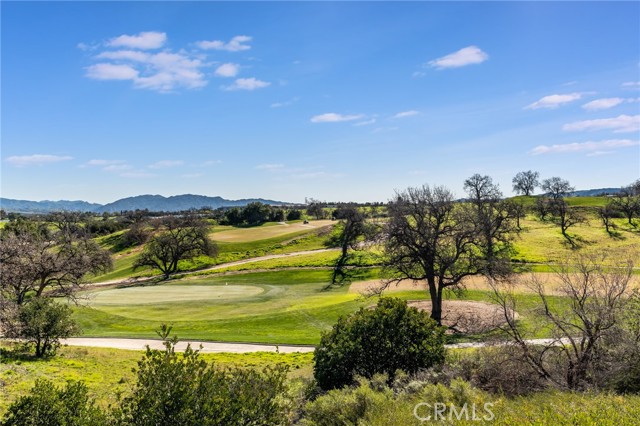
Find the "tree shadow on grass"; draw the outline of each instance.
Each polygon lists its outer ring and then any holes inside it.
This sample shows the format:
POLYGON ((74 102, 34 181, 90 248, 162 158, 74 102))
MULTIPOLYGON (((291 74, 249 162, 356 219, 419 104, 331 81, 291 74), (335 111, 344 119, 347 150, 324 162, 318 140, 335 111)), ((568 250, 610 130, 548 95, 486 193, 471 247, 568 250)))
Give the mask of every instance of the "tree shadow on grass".
POLYGON ((627 239, 626 238, 621 232, 614 230, 612 230, 608 232, 609 237, 615 240, 619 240, 619 241, 627 239))
POLYGON ((26 343, 12 342, 7 343, 3 342, 4 346, 0 347, 0 364, 34 362, 40 362, 49 360, 51 356, 36 357, 32 348, 32 345, 26 343))

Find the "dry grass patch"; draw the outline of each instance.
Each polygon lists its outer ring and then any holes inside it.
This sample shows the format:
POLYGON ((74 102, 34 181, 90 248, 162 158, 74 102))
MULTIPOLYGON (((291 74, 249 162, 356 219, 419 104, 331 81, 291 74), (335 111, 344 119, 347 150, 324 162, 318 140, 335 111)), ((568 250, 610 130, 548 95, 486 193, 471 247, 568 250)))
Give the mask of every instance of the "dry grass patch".
POLYGON ((327 226, 335 224, 335 222, 328 220, 320 220, 316 221, 312 221, 307 224, 301 222, 290 224, 284 223, 275 225, 244 228, 239 228, 213 233, 210 235, 213 240, 220 242, 248 242, 267 239, 274 238, 290 234, 298 233, 302 231, 312 231, 327 226))

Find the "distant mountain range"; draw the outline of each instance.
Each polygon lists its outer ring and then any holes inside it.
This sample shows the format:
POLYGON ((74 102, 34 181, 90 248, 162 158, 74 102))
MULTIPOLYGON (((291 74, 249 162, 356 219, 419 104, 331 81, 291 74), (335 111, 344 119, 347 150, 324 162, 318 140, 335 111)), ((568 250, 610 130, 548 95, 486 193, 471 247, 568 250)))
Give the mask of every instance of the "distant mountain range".
MULTIPOLYGON (((80 201, 31 201, 0 198, 0 208, 8 212, 31 213, 45 213, 57 211, 73 211, 102 213, 106 211, 110 213, 131 210, 167 211, 172 212, 193 209, 244 206, 255 201, 271 205, 293 205, 293 203, 256 198, 252 199, 228 200, 218 196, 213 197, 198 195, 187 194, 167 197, 159 195, 143 195, 125 198, 104 205, 80 201)), ((617 194, 621 188, 602 188, 574 191, 570 196, 596 196, 606 194, 617 194)))
POLYGON ((613 195, 619 193, 623 188, 602 188, 598 189, 581 190, 572 192, 570 196, 578 196, 583 197, 592 196, 613 195))
POLYGON ((101 212, 116 212, 130 210, 169 211, 173 212, 193 209, 244 206, 255 201, 271 205, 291 205, 292 203, 257 198, 253 199, 228 200, 218 196, 212 197, 198 195, 186 194, 167 197, 159 195, 143 195, 125 198, 113 202, 105 205, 90 203, 83 201, 31 201, 0 198, 0 208, 8 212, 31 213, 45 213, 57 211, 101 212))

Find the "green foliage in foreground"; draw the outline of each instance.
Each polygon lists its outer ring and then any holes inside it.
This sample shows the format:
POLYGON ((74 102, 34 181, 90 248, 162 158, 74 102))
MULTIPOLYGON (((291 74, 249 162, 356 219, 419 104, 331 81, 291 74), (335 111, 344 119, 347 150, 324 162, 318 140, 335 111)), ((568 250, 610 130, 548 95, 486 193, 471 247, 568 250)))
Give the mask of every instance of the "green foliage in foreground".
POLYGON ((307 404, 304 426, 350 426, 355 425, 384 426, 391 425, 416 426, 428 424, 519 426, 632 426, 637 424, 640 413, 640 395, 620 396, 609 394, 554 392, 537 393, 524 397, 510 398, 496 397, 471 387, 468 383, 458 379, 452 381, 450 385, 410 382, 403 386, 387 387, 385 377, 375 377, 372 381, 361 379, 359 386, 334 390, 307 404), (444 404, 445 410, 439 414, 435 412, 435 403, 444 404), (413 410, 424 420, 417 419, 413 410), (425 421, 429 416, 433 421, 425 421))
POLYGON ((84 383, 70 382, 62 390, 49 381, 37 381, 29 394, 20 398, 10 406, 2 424, 14 426, 40 425, 49 426, 88 426, 107 424, 106 417, 110 417, 109 424, 126 426, 191 425, 219 426, 238 425, 272 426, 288 424, 288 406, 282 403, 281 397, 284 393, 287 369, 283 366, 266 367, 261 370, 235 367, 222 368, 201 358, 199 351, 188 347, 183 354, 174 352, 177 339, 168 339, 170 327, 163 326, 161 337, 165 344, 165 351, 148 349, 138 364, 136 382, 130 393, 120 400, 117 408, 103 412, 90 397, 84 383))
POLYGON ((56 387, 52 382, 44 380, 38 380, 28 395, 23 396, 9 408, 2 424, 6 426, 97 426, 107 424, 106 417, 103 413, 89 397, 87 388, 82 382, 70 382, 63 388, 56 387))
POLYGON ((423 311, 408 307, 405 301, 395 298, 381 298, 375 309, 362 308, 348 317, 341 317, 330 333, 324 333, 315 352, 314 374, 319 386, 324 389, 338 388, 351 384, 355 375, 369 378, 378 373, 386 373, 391 379, 397 370, 403 370, 414 374, 419 369, 431 367, 444 361, 444 329, 440 327, 423 311))
MULTIPOLYGON (((10 403, 16 401, 20 396, 27 395, 38 380, 47 380, 62 388, 69 380, 82 381, 86 384, 89 394, 101 408, 117 404, 118 395, 129 393, 136 376, 132 371, 144 352, 103 348, 61 347, 56 357, 48 358, 44 361, 18 351, 19 345, 4 345, 0 350, 0 389, 0 419, 6 411, 10 403)), ((312 353, 296 353, 286 354, 271 352, 257 352, 244 354, 220 353, 201 353, 200 357, 208 362, 212 362, 221 367, 250 367, 261 368, 282 365, 289 369, 291 378, 311 374, 312 353)))
POLYGON ((169 328, 164 328, 162 334, 166 348, 162 351, 148 349, 142 359, 138 362, 137 381, 131 394, 124 398, 115 413, 116 424, 124 426, 132 425, 139 426, 173 425, 196 426, 220 426, 237 425, 274 426, 286 424, 288 420, 287 412, 277 399, 285 390, 286 368, 280 367, 267 367, 262 370, 236 368, 224 369, 202 359, 198 351, 188 347, 183 354, 175 353, 175 345, 178 339, 168 339, 169 328))

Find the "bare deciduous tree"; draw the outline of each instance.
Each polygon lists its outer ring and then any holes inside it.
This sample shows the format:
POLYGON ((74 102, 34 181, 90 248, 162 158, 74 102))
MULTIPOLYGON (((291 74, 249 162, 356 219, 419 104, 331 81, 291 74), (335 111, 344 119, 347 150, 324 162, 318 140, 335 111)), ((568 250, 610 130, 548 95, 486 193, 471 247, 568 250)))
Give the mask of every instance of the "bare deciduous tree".
POLYGON ((542 188, 553 200, 562 199, 570 194, 574 189, 567 180, 562 179, 558 177, 552 177, 542 181, 542 188))
POLYGON ((629 225, 633 225, 633 218, 640 215, 640 196, 636 195, 632 185, 622 189, 613 199, 611 202, 612 207, 624 214, 628 221, 629 225))
POLYGON ((569 242, 572 247, 577 247, 574 236, 569 235, 567 231, 571 227, 577 224, 586 222, 586 218, 576 210, 568 205, 561 197, 557 199, 551 200, 550 204, 553 217, 553 221, 557 223, 561 230, 563 237, 569 242))
POLYGON ((543 198, 539 199, 536 205, 542 220, 549 214, 552 216, 552 220, 560 227, 562 235, 569 243, 573 248, 577 247, 574 237, 568 234, 568 229, 576 224, 586 222, 585 217, 566 203, 565 199, 574 189, 567 180, 562 179, 558 177, 553 177, 542 181, 542 188, 546 193, 549 198, 543 198))
POLYGON ((513 200, 506 200, 503 202, 505 207, 510 211, 510 215, 516 220, 516 227, 518 231, 522 230, 521 224, 521 220, 525 218, 527 210, 524 204, 513 200))
POLYGON ((613 208, 612 203, 608 203, 603 207, 598 208, 597 213, 602 222, 605 227, 606 232, 611 236, 614 236, 615 228, 616 230, 616 225, 611 219, 615 217, 616 210, 613 208))
POLYGON ((45 291, 54 289, 59 294, 72 297, 82 285, 87 274, 105 272, 112 268, 112 261, 109 253, 101 248, 93 241, 85 238, 77 241, 67 241, 68 236, 64 235, 62 244, 31 234, 5 234, 0 241, 0 288, 5 295, 12 298, 15 303, 20 304, 24 303, 27 294, 33 292, 36 297, 42 296, 45 291))
POLYGON ((348 282, 350 277, 347 268, 348 261, 352 258, 350 251, 357 250, 360 239, 372 235, 372 225, 367 224, 365 214, 354 205, 346 205, 338 208, 334 213, 334 217, 340 220, 340 232, 336 239, 341 249, 341 253, 334 266, 332 277, 331 285, 341 285, 348 282))
POLYGON ((522 194, 526 196, 531 196, 534 192, 536 187, 540 186, 539 179, 539 173, 534 171, 529 170, 517 173, 515 177, 512 179, 513 187, 513 191, 517 194, 522 194))
POLYGON ((571 389, 582 389, 601 385, 606 368, 612 368, 607 345, 616 344, 614 336, 620 336, 620 330, 625 327, 626 310, 632 300, 630 284, 634 264, 629 260, 612 265, 606 255, 588 256, 577 256, 574 261, 562 263, 554 274, 560 285, 553 289, 535 274, 528 285, 539 297, 539 308, 535 311, 547 330, 551 332, 552 337, 544 344, 528 343, 523 326, 516 321, 517 297, 511 285, 490 280, 495 302, 501 306, 506 323, 502 328, 520 349, 525 360, 542 377, 561 387, 571 389), (564 296, 569 304, 563 304, 553 300, 552 294, 564 296))
POLYGON ((483 254, 485 265, 485 273, 491 275, 508 275, 511 271, 508 253, 511 247, 511 235, 516 232, 513 222, 513 211, 509 204, 503 201, 501 192, 490 176, 476 174, 464 181, 464 187, 468 195, 468 200, 471 204, 471 210, 468 219, 476 228, 478 235, 478 248, 483 254))

